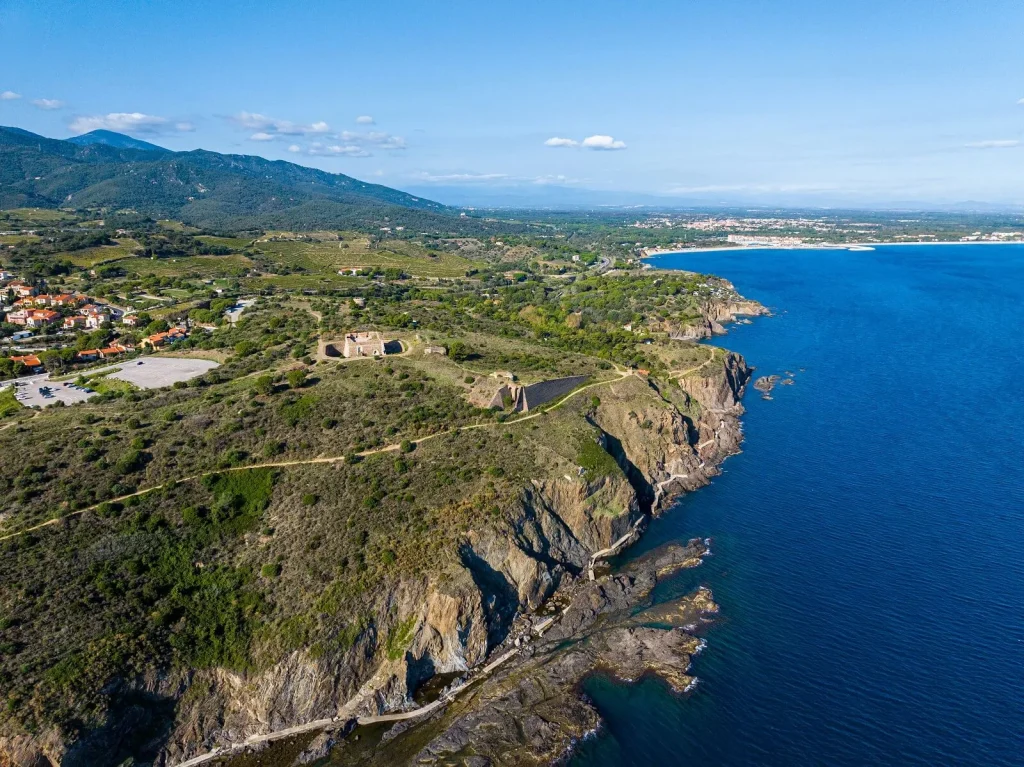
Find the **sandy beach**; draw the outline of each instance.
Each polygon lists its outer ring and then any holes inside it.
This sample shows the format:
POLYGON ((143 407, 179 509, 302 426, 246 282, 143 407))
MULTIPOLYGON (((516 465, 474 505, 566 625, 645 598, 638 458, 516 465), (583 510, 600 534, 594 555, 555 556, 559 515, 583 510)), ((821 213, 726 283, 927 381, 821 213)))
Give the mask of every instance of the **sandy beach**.
POLYGON ((647 259, 663 255, 697 253, 746 251, 759 250, 851 250, 855 251, 885 246, 924 245, 991 245, 1024 244, 1024 240, 1010 240, 1006 241, 934 241, 888 242, 830 243, 811 243, 796 245, 730 245, 718 247, 703 247, 672 249, 645 249, 642 259, 647 259))

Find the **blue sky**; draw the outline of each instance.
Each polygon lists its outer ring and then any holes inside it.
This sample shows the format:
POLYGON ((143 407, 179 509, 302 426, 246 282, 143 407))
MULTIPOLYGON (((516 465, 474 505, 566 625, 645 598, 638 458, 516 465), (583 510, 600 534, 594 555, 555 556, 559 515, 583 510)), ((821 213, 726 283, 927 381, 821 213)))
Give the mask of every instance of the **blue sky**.
POLYGON ((448 189, 517 189, 527 195, 558 187, 663 195, 686 199, 810 203, 977 200, 1024 203, 1024 5, 1017 0, 863 0, 857 4, 799 0, 688 2, 301 2, 0 0, 0 122, 57 137, 105 126, 176 149, 203 148, 290 160, 402 188, 435 189, 442 200, 448 189))

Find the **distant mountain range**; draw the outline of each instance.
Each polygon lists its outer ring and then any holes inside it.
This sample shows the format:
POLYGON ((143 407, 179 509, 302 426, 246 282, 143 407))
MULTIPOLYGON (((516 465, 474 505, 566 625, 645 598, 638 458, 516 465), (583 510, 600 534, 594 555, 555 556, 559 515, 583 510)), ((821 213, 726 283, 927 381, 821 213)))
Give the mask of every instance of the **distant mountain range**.
POLYGON ((164 152, 170 151, 160 146, 112 131, 100 129, 70 138, 66 141, 80 145, 100 144, 122 149, 133 149, 164 152))
POLYGON ((31 207, 128 208, 153 217, 177 219, 196 226, 218 230, 351 228, 368 229, 386 225, 402 225, 420 230, 469 231, 474 228, 489 231, 495 226, 476 219, 460 218, 457 212, 432 200, 355 179, 289 163, 244 155, 228 155, 202 150, 175 152, 110 131, 97 131, 69 140, 51 139, 16 128, 0 127, 0 208, 31 207))

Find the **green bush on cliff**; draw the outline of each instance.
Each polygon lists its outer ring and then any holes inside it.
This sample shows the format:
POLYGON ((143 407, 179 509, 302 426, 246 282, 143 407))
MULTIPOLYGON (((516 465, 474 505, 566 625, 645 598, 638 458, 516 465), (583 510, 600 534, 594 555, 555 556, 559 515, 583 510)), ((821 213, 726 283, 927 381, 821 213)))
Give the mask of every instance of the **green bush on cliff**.
POLYGON ((586 478, 591 481, 614 473, 620 469, 615 460, 597 441, 585 440, 581 444, 577 457, 577 463, 584 469, 586 478))
POLYGON ((385 653, 387 658, 392 661, 400 660, 412 641, 414 630, 416 623, 416 616, 412 615, 394 627, 387 637, 385 645, 385 653))

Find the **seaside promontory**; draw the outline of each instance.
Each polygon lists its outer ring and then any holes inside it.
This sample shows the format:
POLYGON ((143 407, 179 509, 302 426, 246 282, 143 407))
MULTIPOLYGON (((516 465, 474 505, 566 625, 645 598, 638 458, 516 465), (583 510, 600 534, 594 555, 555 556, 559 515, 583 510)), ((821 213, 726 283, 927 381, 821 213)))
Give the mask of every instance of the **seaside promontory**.
MULTIPOLYGON (((700 641, 684 631, 653 629, 630 614, 647 603, 652 585, 678 567, 698 565, 706 545, 696 540, 610 574, 604 560, 633 541, 676 494, 706 485, 741 442, 740 397, 752 373, 741 356, 688 340, 741 315, 764 311, 712 277, 646 274, 641 277, 599 277, 559 286, 550 309, 541 293, 508 292, 472 304, 473 330, 438 345, 425 328, 450 306, 422 299, 420 329, 398 333, 397 352, 377 361, 321 360, 292 375, 262 380, 251 357, 239 356, 198 383, 139 397, 139 409, 124 419, 115 400, 58 415, 83 444, 98 421, 108 433, 134 429, 146 478, 129 487, 113 459, 94 471, 97 487, 111 481, 113 498, 4 539, 21 618, 6 631, 29 648, 30 637, 55 636, 90 673, 68 664, 22 672, 0 735, 0 765, 73 767, 125 761, 168 766, 219 762, 284 741, 313 759, 335 741, 337 759, 396 719, 385 741, 402 750, 415 743, 426 760, 457 761, 465 733, 499 715, 493 740, 475 736, 474 748, 543 760, 559 753, 597 724, 596 712, 578 697, 575 685, 594 668, 626 678, 654 672, 682 691, 691 682, 685 670, 700 641), (601 293, 621 296, 643 318, 629 331, 585 319, 601 293), (556 351, 530 338, 562 332, 579 347, 639 361, 633 368, 575 351, 556 351), (471 403, 496 385, 528 393, 485 410, 471 403), (567 714, 563 727, 542 727, 527 738, 541 703, 567 714), (60 577, 62 601, 41 599, 60 577), (210 470, 200 463, 209 452, 226 457, 210 470), (544 380, 571 381, 567 397, 544 380), (572 641, 578 649, 549 656, 551 648, 572 641), (71 633, 48 630, 63 620, 71 633), (337 444, 343 432, 360 437, 337 444)), ((257 302, 232 334, 309 325, 309 306, 257 302)), ((682 628, 715 608, 710 593, 699 591, 658 610, 658 623, 682 628)), ((47 503, 54 495, 24 496, 6 518, 7 529, 47 503)), ((330 344, 329 306, 319 306, 319 335, 330 344)))

